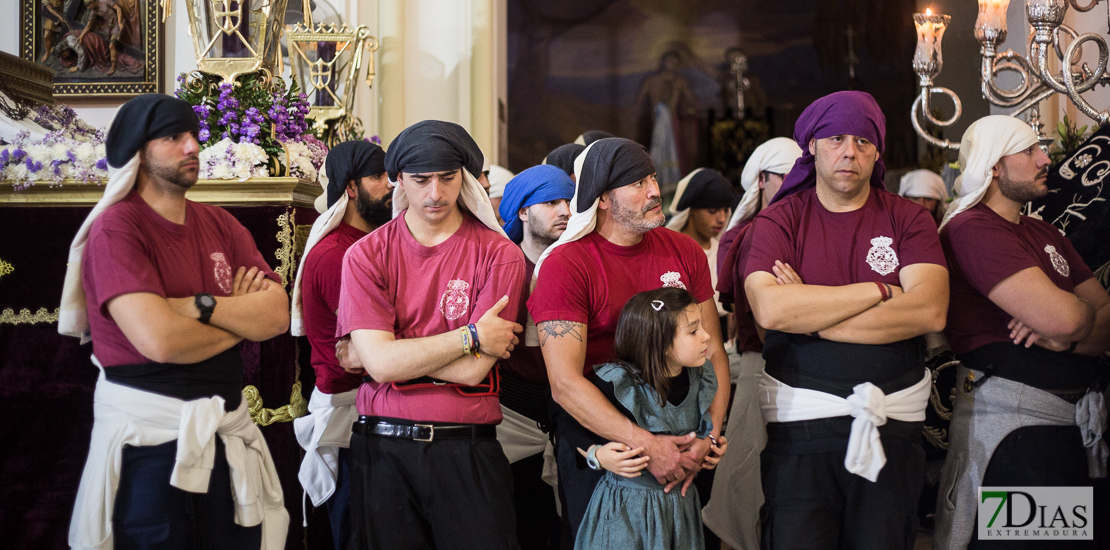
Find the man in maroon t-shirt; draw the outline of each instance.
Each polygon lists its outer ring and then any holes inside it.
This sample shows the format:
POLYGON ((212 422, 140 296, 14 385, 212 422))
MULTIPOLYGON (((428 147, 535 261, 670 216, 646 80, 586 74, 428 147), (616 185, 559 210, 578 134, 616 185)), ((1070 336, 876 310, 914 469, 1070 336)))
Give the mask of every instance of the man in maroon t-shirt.
MULTIPOLYGON (((185 194, 198 181, 198 125, 189 103, 164 95, 149 94, 132 99, 121 107, 108 133, 107 144, 108 161, 123 174, 134 173, 133 189, 97 216, 95 210, 80 266, 95 359, 103 369, 103 381, 185 401, 222 397, 227 415, 247 413, 241 396, 243 368, 238 346, 242 340, 263 341, 284 332, 288 324, 288 300, 279 277, 270 270, 246 229, 222 208, 186 200, 185 194)), ((96 513, 111 520, 111 535, 118 544, 157 544, 169 539, 238 548, 260 548, 262 528, 236 525, 231 476, 249 474, 230 470, 222 438, 213 436, 215 451, 206 493, 189 493, 170 481, 178 459, 178 439, 158 445, 126 444, 117 460, 118 490, 107 508, 96 513)), ((129 428, 131 441, 159 439, 138 421, 129 428)), ((93 448, 106 448, 96 440, 112 428, 99 426, 93 430, 93 448)), ((191 445, 205 445, 202 434, 179 438, 191 445)), ((114 178, 105 196, 122 192, 114 178)), ((111 459, 90 454, 90 465, 111 459)), ((127 410, 127 403, 114 403, 118 410, 127 410)), ((150 411, 156 417, 165 411, 150 411)))
POLYGON ((943 329, 948 282, 944 259, 932 222, 922 208, 882 189, 885 119, 871 95, 860 92, 840 92, 817 100, 800 115, 794 135, 804 152, 770 206, 755 219, 743 243, 745 290, 756 321, 767 330, 763 353, 766 363, 760 395, 769 440, 761 462, 764 495, 763 540, 767 548, 913 548, 916 529, 916 509, 924 472, 921 432, 930 380, 925 373, 922 334, 943 329), (863 431, 877 430, 880 442, 868 441, 863 431), (834 404, 838 398, 852 409, 850 417, 834 404))
POLYGON ((344 254, 352 244, 392 219, 392 187, 385 172, 383 151, 380 146, 363 140, 340 143, 329 151, 324 168, 327 182, 324 198, 328 208, 314 223, 294 288, 293 325, 291 332, 296 336, 307 336, 311 347, 311 362, 316 374, 315 387, 308 405, 309 414, 294 420, 294 429, 305 453, 298 476, 314 507, 326 506, 336 550, 346 550, 350 536, 350 516, 348 508, 350 427, 358 417, 354 405, 363 374, 361 368, 348 373, 340 364, 336 355, 336 325, 344 254))
POLYGON ((966 130, 960 147, 961 196, 942 224, 941 239, 952 273, 952 299, 945 333, 960 362, 948 452, 940 486, 937 513, 937 548, 978 547, 976 520, 979 487, 1030 486, 1050 487, 1095 485, 1094 511, 1087 518, 1096 544, 1110 540, 1101 487, 1090 479, 1105 474, 1106 446, 1085 419, 1099 414, 1105 369, 1098 358, 1110 348, 1110 298, 1068 240, 1052 224, 1020 214, 1025 203, 1045 195, 1049 159, 1038 146, 1037 135, 1025 124, 1009 116, 989 116, 975 122, 966 130))
POLYGON ((535 264, 544 251, 564 233, 570 216, 569 202, 574 193, 574 183, 564 171, 555 166, 539 165, 523 171, 506 184, 500 206, 503 227, 508 237, 519 245, 525 257, 526 273, 517 320, 525 329, 522 345, 517 347, 510 358, 501 363, 501 402, 504 420, 498 427, 498 438, 512 467, 514 486, 518 540, 523 548, 545 548, 558 540, 559 522, 554 494, 543 479, 546 461, 553 453, 551 442, 543 427, 547 424, 547 404, 550 394, 547 373, 534 323, 530 321, 526 305, 535 264))
POLYGON ((385 161, 387 173, 397 182, 393 201, 400 215, 348 248, 344 261, 336 335, 351 335, 351 344, 372 380, 361 385, 356 404, 360 416, 351 439, 351 474, 352 548, 494 548, 517 549, 510 467, 496 438, 495 426, 502 420, 495 363, 510 356, 522 328, 515 321, 525 274, 523 256, 497 225, 490 202, 474 174, 480 173, 482 157, 471 137, 457 124, 425 120, 406 129, 391 143, 385 161))
MULTIPOLYGON (((552 417, 559 467, 560 490, 565 497, 564 517, 573 538, 602 472, 588 469, 575 448, 589 448, 569 438, 585 429, 606 441, 618 441, 632 448, 645 448, 650 473, 671 489, 681 482, 684 495, 709 450, 709 439, 652 435, 622 415, 587 377, 593 375, 593 367, 611 360, 616 325, 622 307, 633 294, 666 286, 688 289, 701 305, 703 324, 712 336, 708 354, 719 380, 727 379, 728 373, 706 255, 689 236, 660 227, 664 219, 654 166, 644 147, 623 138, 606 138, 594 142, 576 159, 577 189, 572 205, 576 212, 560 240, 550 247, 537 265, 537 281, 527 306, 538 327, 540 343, 552 388, 552 417)), ((713 420, 712 435, 719 435, 728 397, 728 386, 722 383, 710 410, 713 420)))

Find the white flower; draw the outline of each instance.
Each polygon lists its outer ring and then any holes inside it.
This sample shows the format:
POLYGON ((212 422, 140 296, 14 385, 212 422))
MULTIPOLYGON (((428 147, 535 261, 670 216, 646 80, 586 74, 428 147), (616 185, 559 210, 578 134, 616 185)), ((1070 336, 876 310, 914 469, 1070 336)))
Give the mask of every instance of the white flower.
POLYGON ((44 164, 53 158, 52 152, 52 148, 42 144, 33 144, 24 148, 25 152, 36 162, 43 162, 44 164))
POLYGON ((225 162, 219 162, 212 166, 209 175, 209 179, 232 179, 232 174, 231 167, 225 162))
POLYGON ((65 141, 57 143, 53 146, 53 150, 51 152, 51 160, 60 159, 68 159, 68 152, 72 150, 72 142, 65 140, 65 141))
POLYGON ((97 156, 96 148, 90 143, 86 142, 80 144, 75 148, 74 152, 77 157, 79 162, 86 163, 95 163, 97 159, 104 155, 97 156))
POLYGON ((31 174, 24 162, 19 162, 8 165, 3 171, 4 179, 18 181, 31 180, 31 174))

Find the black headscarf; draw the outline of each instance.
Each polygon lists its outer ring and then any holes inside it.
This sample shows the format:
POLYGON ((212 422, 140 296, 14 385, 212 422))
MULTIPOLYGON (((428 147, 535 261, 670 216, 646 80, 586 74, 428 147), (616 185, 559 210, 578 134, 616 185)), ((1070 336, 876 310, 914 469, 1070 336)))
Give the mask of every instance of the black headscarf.
POLYGON ((133 158, 144 144, 152 140, 185 132, 199 132, 199 125, 191 105, 185 101, 165 94, 144 94, 129 100, 120 107, 109 129, 106 141, 107 162, 113 167, 120 168, 133 158))
POLYGON ((396 181, 399 173, 422 173, 451 171, 464 168, 476 178, 481 176, 485 156, 474 140, 464 128, 457 124, 443 121, 427 120, 412 125, 401 132, 391 143, 385 157, 385 168, 391 180, 396 181))
POLYGON ((577 212, 583 212, 592 206, 603 192, 635 183, 656 172, 651 158, 646 149, 638 143, 624 138, 604 138, 593 143, 586 152, 577 182, 578 188, 577 212))
POLYGON ((545 164, 552 165, 559 167, 569 175, 573 175, 574 171, 574 160, 586 147, 575 143, 568 143, 560 146, 550 152, 545 159, 545 164))
POLYGON ((329 209, 344 193, 349 181, 369 176, 375 176, 385 172, 385 152, 379 145, 366 141, 358 140, 341 143, 332 148, 328 153, 325 165, 325 172, 328 178, 327 195, 327 202, 329 209))
POLYGON ((590 131, 583 132, 576 141, 581 140, 583 146, 587 146, 598 140, 602 139, 615 137, 614 135, 604 131, 598 130, 588 130, 590 131))
POLYGON ((736 195, 729 180, 715 170, 709 169, 702 169, 692 177, 675 209, 679 211, 689 208, 698 209, 709 209, 728 208, 732 206, 736 195))

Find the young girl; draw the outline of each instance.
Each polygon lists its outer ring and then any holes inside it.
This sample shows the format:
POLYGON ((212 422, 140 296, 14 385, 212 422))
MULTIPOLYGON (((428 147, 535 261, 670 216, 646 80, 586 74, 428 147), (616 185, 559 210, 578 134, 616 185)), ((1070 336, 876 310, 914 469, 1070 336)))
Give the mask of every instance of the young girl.
MULTIPOLYGON (((620 410, 643 428, 655 434, 684 435, 693 432, 700 438, 708 438, 712 425, 708 409, 716 393, 717 383, 712 365, 706 358, 709 336, 702 327, 699 305, 685 289, 661 288, 634 295, 622 309, 615 335, 616 362, 595 367, 598 384, 620 410)), ((579 450, 592 468, 609 470, 595 489, 576 538, 575 549, 700 549, 704 547, 699 497, 693 484, 684 498, 678 488, 666 494, 653 475, 641 475, 651 457, 642 456, 643 448, 631 449, 616 441, 579 450)), ((702 467, 708 469, 714 468, 728 447, 723 436, 711 442, 711 450, 702 467)))

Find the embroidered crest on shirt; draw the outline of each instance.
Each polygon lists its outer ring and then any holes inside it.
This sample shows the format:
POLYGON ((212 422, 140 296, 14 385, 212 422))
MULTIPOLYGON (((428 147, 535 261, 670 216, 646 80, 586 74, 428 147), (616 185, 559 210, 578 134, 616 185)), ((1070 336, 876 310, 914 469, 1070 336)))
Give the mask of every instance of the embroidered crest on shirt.
POLYGON ((681 274, 674 271, 669 271, 662 275, 660 278, 664 288, 680 288, 686 290, 687 288, 685 284, 681 280, 681 274))
POLYGON ((1054 269, 1060 274, 1065 277, 1070 277, 1070 267, 1066 259, 1058 252, 1054 246, 1050 245, 1046 245, 1045 250, 1048 254, 1051 260, 1054 269))
POLYGON ((439 306, 441 312, 447 319, 452 320, 458 319, 467 313, 469 304, 469 300, 466 292, 469 287, 468 283, 462 280, 450 280, 447 284, 447 288, 441 298, 439 306))
POLYGON ((223 253, 218 252, 210 254, 210 259, 214 261, 214 277, 217 284, 224 293, 230 295, 233 289, 232 284, 232 268, 226 260, 223 253))
POLYGON ((894 242, 890 237, 880 236, 870 240, 872 245, 867 254, 866 261, 873 270, 881 275, 887 275, 894 272, 899 265, 899 261, 895 252, 890 246, 894 242))

